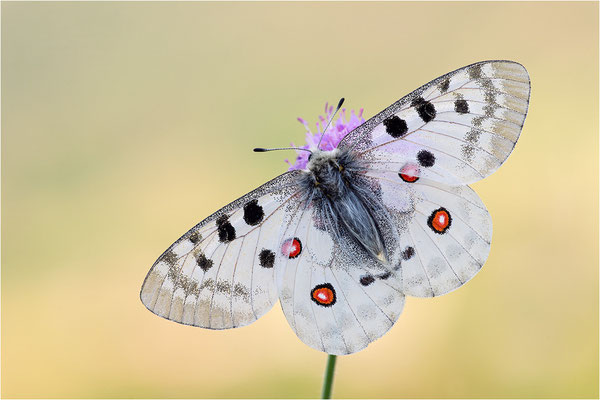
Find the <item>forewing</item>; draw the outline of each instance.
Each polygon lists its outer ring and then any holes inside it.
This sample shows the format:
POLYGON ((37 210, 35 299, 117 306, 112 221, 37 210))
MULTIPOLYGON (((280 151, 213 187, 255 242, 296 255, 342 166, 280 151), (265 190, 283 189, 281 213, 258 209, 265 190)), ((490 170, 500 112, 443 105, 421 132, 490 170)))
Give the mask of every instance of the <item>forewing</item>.
POLYGON ((509 61, 486 61, 467 66, 440 77, 407 95, 348 134, 339 144, 340 149, 354 149, 370 162, 369 169, 380 176, 389 177, 397 174, 404 168, 419 168, 421 177, 451 185, 466 184, 482 179, 496 170, 506 159, 511 152, 520 134, 528 108, 530 89, 529 75, 522 65, 509 61))
POLYGON ((277 300, 277 289, 274 278, 274 253, 267 250, 276 247, 286 207, 297 202, 298 190, 296 179, 300 171, 291 171, 274 179, 221 209, 198 224, 173 244, 156 261, 147 275, 141 290, 140 297, 145 306, 157 315, 180 323, 214 329, 232 328, 249 324, 267 312, 277 300))
POLYGON ((285 223, 278 256, 282 261, 277 263, 279 294, 283 311, 290 325, 299 338, 310 347, 331 354, 349 354, 359 351, 388 331, 402 312, 404 300, 399 269, 388 270, 361 251, 348 251, 354 245, 343 239, 333 237, 331 233, 319 227, 312 208, 300 205, 285 223), (297 241, 291 254, 287 245, 290 240, 297 241))

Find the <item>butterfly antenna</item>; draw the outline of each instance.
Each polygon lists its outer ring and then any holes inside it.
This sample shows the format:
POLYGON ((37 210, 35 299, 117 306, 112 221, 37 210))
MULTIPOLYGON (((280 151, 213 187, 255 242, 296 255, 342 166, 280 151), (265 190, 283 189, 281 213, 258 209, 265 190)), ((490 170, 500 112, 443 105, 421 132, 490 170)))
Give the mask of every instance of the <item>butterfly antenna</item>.
POLYGON ((333 120, 337 112, 338 112, 342 105, 345 99, 343 98, 341 98, 337 106, 335 111, 332 115, 325 128, 322 133, 322 135, 317 146, 318 149, 320 149, 320 144, 329 126, 333 120))
POLYGON ((254 148, 253 151, 256 152, 264 152, 280 150, 289 150, 306 151, 310 152, 312 155, 312 151, 308 149, 292 147, 286 147, 284 148, 254 148))

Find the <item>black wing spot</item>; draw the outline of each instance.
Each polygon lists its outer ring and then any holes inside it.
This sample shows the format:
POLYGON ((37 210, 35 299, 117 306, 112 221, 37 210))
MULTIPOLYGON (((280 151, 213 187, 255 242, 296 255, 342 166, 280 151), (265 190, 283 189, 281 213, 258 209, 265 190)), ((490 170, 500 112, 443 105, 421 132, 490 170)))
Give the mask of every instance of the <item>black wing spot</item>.
POLYGON ((206 257, 203 253, 199 253, 196 257, 196 261, 198 266, 205 272, 209 270, 213 265, 213 261, 207 258, 206 257))
POLYGON ((420 165, 424 167, 432 167, 435 163, 435 156, 430 152, 426 150, 420 150, 417 155, 417 159, 420 165))
POLYGON ((418 113, 420 118, 426 123, 427 123, 434 119, 436 114, 435 106, 431 102, 427 101, 421 97, 418 97, 411 102, 411 106, 416 108, 417 113, 418 113))
POLYGON ((228 219, 228 215, 223 215, 216 220, 216 224, 218 229, 219 240, 224 243, 232 241, 236 238, 236 234, 235 229, 231 224, 228 219))
POLYGON ((200 239, 200 235, 196 232, 194 232, 190 234, 188 238, 193 244, 197 244, 198 243, 200 239))
POLYGON ((441 83, 439 87, 442 94, 446 92, 447 92, 450 83, 448 78, 441 83))
POLYGON ((415 252, 414 248, 408 245, 402 253, 402 257, 405 261, 410 259, 414 256, 415 252))
POLYGON ((263 249, 259 254, 259 263, 262 267, 267 268, 272 268, 274 264, 275 258, 275 253, 267 249, 263 249))
POLYGON ((462 99, 460 99, 455 101, 454 106, 455 111, 460 114, 465 114, 469 112, 469 107, 467 101, 462 99))
POLYGON ((375 280, 373 276, 369 274, 365 275, 360 277, 360 282, 363 286, 367 286, 373 283, 375 280))
POLYGON ((264 213, 263 208, 258 204, 258 200, 255 199, 250 201, 244 205, 244 219, 247 224, 253 226, 258 224, 263 221, 264 213))
POLYGON ((395 115, 392 116, 382 121, 386 128, 387 133, 394 138, 398 138, 407 133, 408 127, 406 121, 402 119, 395 115))

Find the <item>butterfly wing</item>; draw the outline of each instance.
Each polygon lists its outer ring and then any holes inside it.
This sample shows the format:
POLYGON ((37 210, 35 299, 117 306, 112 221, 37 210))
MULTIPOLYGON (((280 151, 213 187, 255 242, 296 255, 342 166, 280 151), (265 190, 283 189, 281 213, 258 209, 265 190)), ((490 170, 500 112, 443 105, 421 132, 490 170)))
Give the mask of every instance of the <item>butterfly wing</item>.
POLYGON ((225 207, 203 221, 178 240, 155 262, 140 291, 143 303, 156 314, 181 323, 216 329, 230 328, 249 324, 268 311, 279 296, 285 316, 298 337, 310 347, 332 354, 349 354, 362 349, 389 330, 402 312, 405 294, 426 297, 444 294, 462 285, 478 272, 490 251, 491 219, 480 199, 466 184, 487 176, 500 166, 511 152, 520 133, 528 107, 530 86, 527 71, 519 64, 507 61, 488 61, 471 65, 442 76, 403 98, 353 131, 340 142, 339 149, 350 151, 361 160, 360 177, 369 181, 374 194, 364 197, 382 205, 373 215, 386 247, 385 252, 369 254, 350 238, 332 229, 322 217, 334 215, 313 205, 306 187, 298 184, 301 171, 288 172, 225 207))
POLYGON ((400 253, 396 251, 398 238, 388 221, 379 220, 378 223, 384 233, 386 242, 390 244, 389 262, 386 266, 375 260, 364 251, 356 247, 356 243, 348 237, 335 235, 320 221, 319 210, 313 207, 308 200, 297 205, 295 210, 285 218, 276 271, 281 305, 288 322, 298 337, 310 347, 327 353, 340 355, 357 352, 387 332, 397 320, 403 309, 404 297, 399 269, 391 267, 398 264, 400 253))
MULTIPOLYGON (((388 331, 395 323, 402 311, 406 295, 429 297, 445 294, 463 285, 479 271, 489 253, 491 238, 491 219, 485 207, 475 193, 467 186, 452 186, 420 178, 417 184, 400 180, 392 181, 376 177, 370 180, 375 198, 383 204, 390 218, 378 214, 377 222, 389 251, 389 261, 382 263, 360 249, 352 239, 343 235, 339 236, 321 222, 319 212, 309 200, 300 201, 284 218, 277 257, 276 270, 281 305, 289 324, 300 339, 312 348, 331 354, 350 354, 361 350, 388 331)), ((369 178, 368 171, 362 177, 369 178)))
POLYGON ((476 193, 464 185, 479 180, 495 171, 506 159, 512 150, 520 134, 528 108, 530 84, 527 72, 520 64, 508 61, 485 61, 462 68, 434 80, 401 99, 347 135, 338 146, 342 149, 353 149, 362 157, 367 166, 360 172, 379 181, 386 206, 391 214, 397 214, 393 207, 399 192, 410 196, 414 209, 409 222, 399 228, 403 285, 404 294, 422 297, 439 296, 460 287, 478 272, 489 254, 492 231, 491 217, 476 193))
MULTIPOLYGON (((400 234, 399 244, 401 255, 400 263, 403 281, 403 292, 408 295, 419 297, 430 297, 442 295, 458 288, 474 277, 487 259, 490 249, 492 233, 492 221, 487 209, 475 192, 466 185, 453 186, 422 178, 413 183, 405 182, 396 176, 396 180, 378 179, 383 193, 404 192, 410 196, 414 209, 407 224, 399 228, 400 234)), ((389 213, 395 216, 399 212, 393 207, 395 196, 387 195, 389 200, 385 202, 389 213)))
POLYGON ((180 323, 214 329, 232 328, 249 324, 267 312, 277 300, 277 289, 274 278, 274 254, 271 250, 277 245, 281 224, 287 208, 293 206, 297 201, 298 188, 296 184, 296 178, 300 171, 289 171, 226 206, 199 223, 168 248, 156 261, 146 277, 140 293, 141 300, 149 310, 160 316, 180 323))
POLYGON ((486 61, 467 66, 442 76, 407 95, 348 134, 339 144, 339 149, 354 149, 371 161, 370 169, 375 174, 392 179, 402 171, 418 171, 420 177, 452 185, 472 183, 489 175, 503 163, 511 152, 520 134, 528 108, 530 89, 529 75, 522 65, 509 61, 486 61))

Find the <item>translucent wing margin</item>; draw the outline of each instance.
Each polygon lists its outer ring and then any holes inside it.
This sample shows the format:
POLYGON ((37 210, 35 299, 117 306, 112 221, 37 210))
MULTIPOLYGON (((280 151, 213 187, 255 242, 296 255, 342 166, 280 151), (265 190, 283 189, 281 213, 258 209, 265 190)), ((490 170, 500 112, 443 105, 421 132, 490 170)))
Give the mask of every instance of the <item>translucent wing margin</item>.
POLYGON ((530 90, 529 76, 522 65, 509 61, 485 61, 467 66, 442 76, 414 91, 370 119, 350 133, 337 146, 342 149, 353 149, 371 161, 370 169, 384 176, 396 175, 409 164, 419 168, 421 177, 452 185, 472 183, 489 175, 501 165, 512 151, 521 131, 528 109, 530 90))
POLYGON ((270 181, 253 191, 222 208, 192 228, 164 252, 154 264, 146 277, 140 293, 141 300, 150 311, 164 318, 184 324, 214 329, 234 328, 251 323, 268 311, 277 300, 277 289, 274 279, 275 254, 269 250, 276 246, 285 210, 297 201, 298 190, 296 179, 300 171, 290 171, 270 181))

